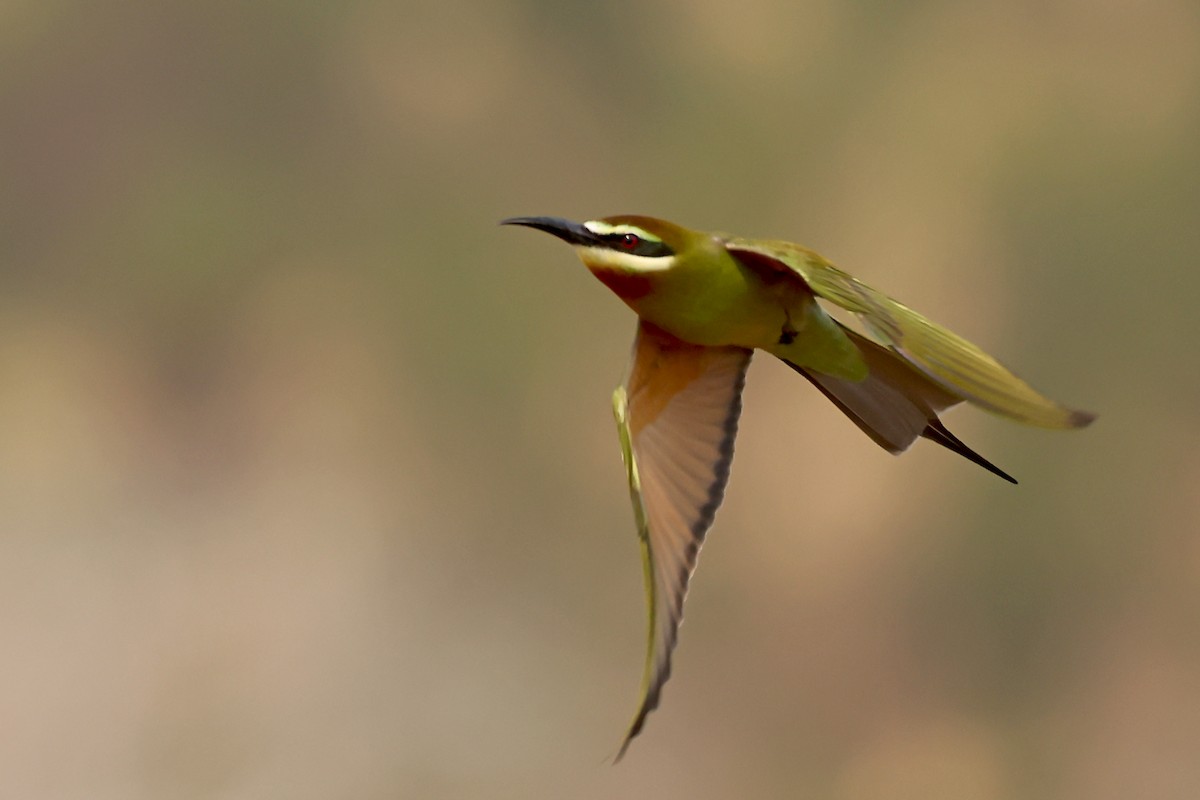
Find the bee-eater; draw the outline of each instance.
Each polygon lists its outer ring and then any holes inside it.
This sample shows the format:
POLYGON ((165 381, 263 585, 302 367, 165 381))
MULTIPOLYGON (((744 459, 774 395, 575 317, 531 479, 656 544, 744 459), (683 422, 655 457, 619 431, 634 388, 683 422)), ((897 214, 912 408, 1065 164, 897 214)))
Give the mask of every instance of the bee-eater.
POLYGON ((552 217, 517 217, 501 222, 545 231, 571 244, 587 268, 637 314, 639 321, 629 376, 614 392, 613 403, 642 552, 649 619, 648 647, 640 705, 617 754, 619 760, 658 702, 669 673, 685 596, 700 547, 721 502, 728 480, 746 370, 756 348, 774 355, 813 384, 875 442, 893 454, 903 452, 919 437, 928 438, 1014 484, 1013 478, 965 445, 942 424, 937 414, 963 400, 1018 422, 1049 428, 1080 428, 1092 422, 1094 414, 1061 406, 1041 395, 978 347, 847 274, 816 253, 795 243, 693 231, 657 218, 622 215, 579 223, 552 217), (858 316, 878 343, 842 325, 827 314, 818 298, 858 316))

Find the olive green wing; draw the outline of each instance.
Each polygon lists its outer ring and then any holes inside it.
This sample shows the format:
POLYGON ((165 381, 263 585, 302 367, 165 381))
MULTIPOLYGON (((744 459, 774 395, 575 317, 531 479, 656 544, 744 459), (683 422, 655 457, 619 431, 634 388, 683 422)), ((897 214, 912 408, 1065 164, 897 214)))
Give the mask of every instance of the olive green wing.
POLYGON ((736 347, 708 348, 688 344, 642 321, 635 344, 633 365, 627 383, 614 392, 613 402, 642 552, 648 615, 648 641, 641 702, 616 758, 620 759, 632 739, 640 732, 649 713, 658 706, 661 690, 669 676, 684 600, 700 547, 721 503, 729 473, 745 375, 752 351, 736 347))
POLYGON ((1050 428, 1075 428, 1087 425, 1094 419, 1094 414, 1065 407, 1042 395, 977 346, 844 272, 811 250, 789 242, 728 238, 725 243, 730 254, 753 270, 768 274, 791 273, 798 276, 820 297, 858 315, 872 334, 923 373, 950 392, 985 409, 1023 423, 1050 428))

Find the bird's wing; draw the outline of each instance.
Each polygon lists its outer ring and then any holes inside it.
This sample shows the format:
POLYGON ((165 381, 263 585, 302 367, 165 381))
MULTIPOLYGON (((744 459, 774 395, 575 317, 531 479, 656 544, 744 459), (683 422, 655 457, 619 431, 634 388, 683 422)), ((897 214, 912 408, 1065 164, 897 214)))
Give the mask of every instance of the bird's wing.
POLYGON ((947 430, 937 416, 940 412, 960 402, 962 398, 947 391, 896 353, 847 328, 845 333, 861 353, 868 368, 867 377, 859 382, 820 373, 785 360, 788 365, 808 379, 864 432, 878 444, 893 454, 903 452, 919 437, 927 438, 981 466, 1009 482, 1016 483, 1014 478, 980 455, 947 430))
POLYGON ((814 252, 790 242, 729 238, 724 242, 728 251, 749 268, 764 274, 791 273, 797 275, 820 297, 858 315, 872 334, 918 369, 947 390, 983 408, 1024 423, 1050 428, 1072 428, 1085 426, 1094 419, 1094 414, 1065 407, 1043 396, 977 346, 847 274, 814 252))
POLYGON ((626 384, 614 391, 613 402, 641 545, 649 620, 648 643, 641 703, 617 755, 618 760, 641 729, 648 714, 658 705, 661 690, 670 673, 671 659, 688 584, 702 542, 722 500, 729 473, 746 369, 753 351, 735 347, 704 347, 688 344, 647 323, 641 321, 634 349, 633 365, 626 384))

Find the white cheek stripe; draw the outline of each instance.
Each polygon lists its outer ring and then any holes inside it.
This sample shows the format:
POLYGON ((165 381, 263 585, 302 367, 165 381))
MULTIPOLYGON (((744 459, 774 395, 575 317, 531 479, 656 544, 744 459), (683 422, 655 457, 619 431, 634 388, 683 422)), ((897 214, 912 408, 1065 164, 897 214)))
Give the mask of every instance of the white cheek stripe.
POLYGON ((674 265, 675 256, 650 257, 615 251, 609 248, 593 247, 578 247, 577 249, 581 258, 587 265, 627 270, 633 272, 654 272, 668 270, 674 265))
POLYGON ((627 224, 622 224, 612 225, 599 221, 588 221, 583 223, 584 227, 594 233, 601 236, 615 234, 622 234, 631 233, 644 240, 657 243, 661 243, 661 239, 648 233, 644 230, 635 226, 627 224))

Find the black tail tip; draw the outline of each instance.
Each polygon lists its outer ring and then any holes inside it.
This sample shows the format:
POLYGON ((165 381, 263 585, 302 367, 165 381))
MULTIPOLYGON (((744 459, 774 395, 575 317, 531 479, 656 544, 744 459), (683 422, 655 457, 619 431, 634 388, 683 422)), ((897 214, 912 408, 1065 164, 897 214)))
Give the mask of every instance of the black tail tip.
POLYGON ((938 444, 976 464, 991 473, 1017 486, 1018 481, 1012 476, 995 465, 969 447, 948 430, 936 417, 928 423, 921 436, 938 444))

